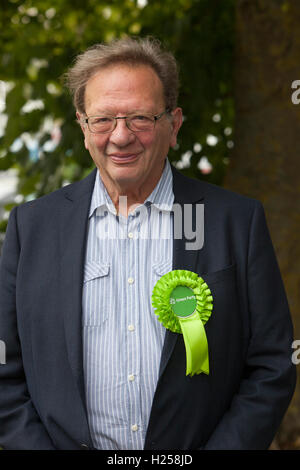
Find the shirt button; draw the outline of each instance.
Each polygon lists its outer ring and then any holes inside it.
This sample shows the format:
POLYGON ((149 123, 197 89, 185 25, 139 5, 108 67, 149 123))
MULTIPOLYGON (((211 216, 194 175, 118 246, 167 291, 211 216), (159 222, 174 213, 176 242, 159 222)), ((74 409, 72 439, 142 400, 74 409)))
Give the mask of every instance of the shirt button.
POLYGON ((130 381, 134 381, 135 380, 135 376, 132 374, 131 373, 128 377, 129 382, 130 381))
POLYGON ((131 426, 131 430, 135 432, 136 431, 138 430, 138 426, 139 425, 135 424, 131 426))
POLYGON ((134 236, 135 235, 131 232, 128 233, 128 238, 132 239, 134 236))
POLYGON ((134 283, 134 279, 131 277, 128 278, 128 283, 131 284, 133 284, 134 283))
POLYGON ((131 324, 129 325, 128 326, 128 330, 130 331, 134 331, 135 330, 135 326, 131 324))

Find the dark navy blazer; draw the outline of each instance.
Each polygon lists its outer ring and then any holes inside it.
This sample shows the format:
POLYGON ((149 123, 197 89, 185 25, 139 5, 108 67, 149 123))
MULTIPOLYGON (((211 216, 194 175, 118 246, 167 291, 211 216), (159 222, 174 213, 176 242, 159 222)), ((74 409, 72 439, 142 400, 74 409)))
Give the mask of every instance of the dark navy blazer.
MULTIPOLYGON (((205 326, 209 347, 210 375, 186 376, 185 348, 182 335, 167 331, 161 359, 159 378, 153 401, 144 449, 266 449, 271 443, 291 399, 295 385, 295 367, 291 362, 292 325, 287 301, 261 203, 202 181, 188 179, 173 169, 175 202, 182 204, 204 203, 204 247, 197 251, 186 250, 186 239, 174 239, 173 269, 188 269, 201 275, 210 287, 214 301, 214 311, 205 326)), ((0 366, 0 446, 6 449, 85 449, 93 447, 89 429, 85 401, 81 323, 83 272, 89 207, 96 173, 96 168, 87 178, 41 198, 12 209, 0 262, 0 338, 6 344, 6 364, 0 366)))

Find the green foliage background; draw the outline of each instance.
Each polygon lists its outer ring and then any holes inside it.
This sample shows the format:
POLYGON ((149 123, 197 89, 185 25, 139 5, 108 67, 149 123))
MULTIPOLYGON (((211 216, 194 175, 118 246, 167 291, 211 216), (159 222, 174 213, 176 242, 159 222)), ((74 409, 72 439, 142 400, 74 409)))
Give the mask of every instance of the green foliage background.
MULTIPOLYGON (((64 89, 60 78, 78 53, 95 43, 126 35, 153 36, 158 38, 175 54, 180 66, 181 87, 178 105, 183 108, 185 119, 179 138, 178 148, 170 152, 170 161, 177 161, 189 150, 192 154, 189 165, 182 170, 185 174, 221 185, 229 158, 231 137, 225 129, 233 128, 233 65, 235 0, 149 0, 146 4, 140 0, 50 0, 6 0, 1 3, 0 18, 0 80, 11 83, 12 87, 6 97, 6 112, 8 119, 4 134, 0 139, 0 171, 15 168, 19 171, 19 192, 23 197, 23 201, 51 192, 66 183, 82 179, 93 167, 93 162, 84 148, 81 132, 75 120, 75 112, 68 92, 64 89), (35 161, 29 158, 29 151, 25 145, 17 152, 11 151, 11 146, 22 133, 36 134, 48 115, 61 123, 62 139, 53 152, 40 151, 39 159, 35 161), (213 166, 213 172, 204 176, 196 166, 202 155, 206 155, 213 166), (45 108, 23 113, 22 108, 28 100, 42 100, 45 108), (219 139, 215 146, 207 145, 206 138, 211 133, 219 139), (201 143, 201 152, 194 150, 194 143, 201 143)), ((48 132, 39 136, 40 147, 50 138, 48 132)), ((0 229, 5 231, 6 221, 1 221, 0 229)), ((12 202, 8 210, 17 203, 12 202)))

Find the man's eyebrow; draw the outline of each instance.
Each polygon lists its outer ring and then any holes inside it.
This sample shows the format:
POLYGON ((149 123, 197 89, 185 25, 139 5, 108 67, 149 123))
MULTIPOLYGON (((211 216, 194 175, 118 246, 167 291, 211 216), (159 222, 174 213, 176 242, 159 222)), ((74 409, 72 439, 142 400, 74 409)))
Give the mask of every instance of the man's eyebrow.
POLYGON ((117 116, 117 114, 122 114, 120 115, 125 116, 135 114, 156 114, 152 111, 143 109, 134 109, 129 111, 125 114, 118 113, 112 112, 114 111, 99 109, 97 109, 90 113, 89 112, 89 116, 99 116, 104 115, 117 116))

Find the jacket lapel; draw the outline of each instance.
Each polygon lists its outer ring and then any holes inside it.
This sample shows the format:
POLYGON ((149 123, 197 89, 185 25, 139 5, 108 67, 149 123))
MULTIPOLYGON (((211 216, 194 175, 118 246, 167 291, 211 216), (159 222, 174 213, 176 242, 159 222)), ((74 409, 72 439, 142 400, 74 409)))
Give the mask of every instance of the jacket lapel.
POLYGON ((97 168, 83 180, 65 188, 61 211, 61 273, 61 295, 64 315, 65 335, 69 362, 83 402, 85 404, 83 368, 82 327, 81 321, 82 317, 82 293, 84 262, 85 256, 88 215, 97 168))
MULTIPOLYGON (((174 216, 173 230, 173 234, 175 234, 175 229, 174 224, 177 223, 181 224, 181 228, 182 238, 173 238, 173 270, 178 269, 187 270, 195 272, 197 267, 199 264, 200 250, 190 250, 186 249, 186 245, 190 240, 186 239, 186 234, 184 228, 184 216, 185 205, 189 204, 192 207, 193 221, 195 217, 196 204, 203 200, 203 194, 199 193, 199 181, 195 180, 195 184, 190 178, 187 178, 180 173, 172 166, 173 180, 173 189, 175 198, 174 203, 179 205, 181 208, 182 219, 177 221, 174 216)), ((159 373, 159 377, 162 375, 174 349, 178 336, 179 335, 168 330, 167 329, 161 358, 159 373)))

